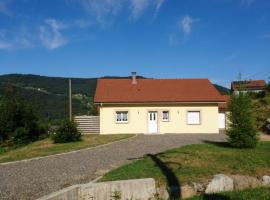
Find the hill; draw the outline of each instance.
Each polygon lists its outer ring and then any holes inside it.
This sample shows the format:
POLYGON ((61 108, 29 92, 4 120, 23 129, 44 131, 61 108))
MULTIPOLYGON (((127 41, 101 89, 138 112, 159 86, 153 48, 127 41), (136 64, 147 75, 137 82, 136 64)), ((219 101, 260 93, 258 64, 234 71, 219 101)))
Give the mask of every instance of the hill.
MULTIPOLYGON (((68 115, 68 100, 67 96, 63 95, 57 95, 50 93, 45 92, 32 89, 25 88, 16 86, 13 86, 15 98, 21 101, 23 101, 32 106, 33 110, 37 116, 41 119, 58 119, 69 116, 68 115)), ((88 109, 87 105, 76 99, 73 99, 73 112, 77 114, 87 114, 88 110, 88 109)), ((0 83, 0 94, 3 94, 7 87, 11 86, 10 85, 5 83, 0 83)))
MULTIPOLYGON (((10 74, 8 75, 0 75, 0 95, 3 95, 6 87, 11 86, 15 87, 15 94, 17 99, 30 103, 38 117, 42 119, 60 119, 68 116, 68 78, 58 77, 51 77, 35 75, 10 74)), ((95 93, 97 78, 71 78, 72 82, 73 104, 73 113, 76 115, 85 114, 89 114, 89 107, 92 105, 93 97, 95 93)), ((223 94, 229 94, 229 89, 218 85, 214 86, 223 94)), ((100 78, 131 78, 129 77, 123 77, 108 76, 100 78)), ((143 78, 145 77, 139 76, 137 78, 143 78)))
MULTIPOLYGON (((35 75, 9 74, 11 75, 4 75, 0 76, 0 83, 10 84, 13 85, 28 89, 38 90, 52 94, 59 95, 67 95, 68 91, 68 78, 58 77, 51 77, 35 75)), ((77 94, 80 93, 84 94, 88 96, 93 96, 93 95, 95 91, 96 82, 97 78, 72 78, 72 87, 73 93, 77 94)))
POLYGON ((218 91, 223 95, 229 95, 230 93, 230 89, 227 88, 216 84, 213 84, 218 91))

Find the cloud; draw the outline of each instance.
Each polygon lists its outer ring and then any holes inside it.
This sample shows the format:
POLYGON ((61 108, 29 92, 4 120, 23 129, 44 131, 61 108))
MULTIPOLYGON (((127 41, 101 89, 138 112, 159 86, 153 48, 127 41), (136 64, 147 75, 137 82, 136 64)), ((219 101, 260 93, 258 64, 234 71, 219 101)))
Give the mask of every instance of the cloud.
POLYGON ((47 19, 43 22, 46 24, 41 25, 39 28, 39 36, 40 40, 43 45, 44 46, 49 49, 55 49, 60 47, 68 43, 69 41, 67 37, 63 35, 62 31, 74 28, 77 29, 81 29, 89 27, 93 25, 93 22, 83 19, 78 19, 70 21, 64 22, 54 19, 47 19))
POLYGON ((156 10, 159 11, 159 10, 162 6, 165 1, 166 0, 156 0, 156 10))
POLYGON ((63 32, 70 29, 74 29, 73 33, 75 33, 76 29, 82 29, 90 27, 93 23, 91 21, 84 19, 77 19, 63 22, 55 19, 45 19, 41 25, 27 26, 12 27, 8 29, 0 29, 0 50, 14 50, 30 48, 39 46, 43 46, 49 49, 55 49, 60 47, 68 43, 69 41, 65 35, 64 37, 63 32))
POLYGON ((155 12, 155 16, 156 16, 162 6, 165 1, 166 0, 131 0, 131 6, 130 4, 131 10, 131 16, 130 14, 131 19, 136 20, 141 17, 146 10, 150 7, 154 8, 155 12))
POLYGON ((0 32, 0 50, 11 50, 20 49, 29 48, 33 46, 32 42, 30 40, 30 36, 26 30, 25 27, 19 27, 13 30, 5 30, 1 29, 0 32))
POLYGON ((130 12, 129 15, 130 19, 135 20, 139 19, 148 8, 150 8, 154 9, 156 15, 162 6, 164 4, 165 0, 80 0, 80 2, 84 9, 90 14, 95 17, 97 22, 101 25, 103 25, 110 24, 117 15, 124 10, 128 10, 130 12))
POLYGON ((184 16, 180 21, 180 25, 179 23, 181 29, 185 35, 190 35, 192 30, 192 24, 197 20, 195 20, 189 16, 188 15, 184 16))
POLYGON ((54 19, 46 19, 45 22, 46 25, 40 26, 40 32, 39 36, 41 41, 43 45, 49 49, 55 49, 67 44, 68 40, 62 35, 61 30, 68 28, 68 25, 62 23, 54 19))
POLYGON ((138 19, 143 12, 149 5, 149 0, 131 0, 131 17, 134 19, 138 19))
POLYGON ((18 37, 11 39, 0 39, 0 50, 11 50, 22 49, 29 48, 33 46, 31 42, 26 38, 18 37))
POLYGON ((188 37, 191 33, 192 31, 192 27, 195 22, 199 21, 199 19, 195 19, 189 16, 190 15, 186 15, 184 16, 178 20, 176 28, 170 33, 168 37, 168 41, 169 45, 174 46, 178 45, 179 43, 183 43, 187 41, 188 37), (184 36, 182 39, 181 36, 181 32, 184 36))
POLYGON ((8 0, 1 0, 0 3, 0 14, 6 15, 10 17, 14 15, 13 14, 9 8, 8 9, 8 4, 12 1, 8 0))
POLYGON ((119 11, 120 11, 123 5, 124 0, 82 0, 80 1, 84 9, 89 13, 94 16, 99 24, 106 24, 107 22, 110 18, 108 17, 112 16, 117 15, 119 11))

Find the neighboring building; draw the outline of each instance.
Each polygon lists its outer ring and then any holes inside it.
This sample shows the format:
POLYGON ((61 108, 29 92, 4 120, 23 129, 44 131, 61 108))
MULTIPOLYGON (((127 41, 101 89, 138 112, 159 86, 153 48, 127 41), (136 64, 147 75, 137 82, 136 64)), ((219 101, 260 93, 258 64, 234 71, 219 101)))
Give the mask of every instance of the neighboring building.
POLYGON ((266 82, 263 80, 250 80, 248 81, 233 81, 231 84, 231 90, 234 92, 238 93, 239 91, 254 92, 256 93, 264 91, 266 87, 266 82))
POLYGON ((98 79, 94 102, 99 106, 100 118, 100 134, 120 134, 128 133, 137 134, 141 133, 145 134, 166 133, 219 133, 219 129, 224 127, 220 127, 219 107, 219 103, 226 103, 224 99, 208 79, 137 79, 134 72, 131 79, 98 79))

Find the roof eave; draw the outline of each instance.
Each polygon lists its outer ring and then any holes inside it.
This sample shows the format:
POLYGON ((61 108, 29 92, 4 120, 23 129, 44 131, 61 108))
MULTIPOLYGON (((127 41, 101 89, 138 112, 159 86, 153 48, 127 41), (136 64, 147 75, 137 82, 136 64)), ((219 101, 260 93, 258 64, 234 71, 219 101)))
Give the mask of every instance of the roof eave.
POLYGON ((226 101, 153 101, 137 102, 101 102, 95 101, 94 104, 162 104, 160 103, 165 104, 185 104, 192 103, 196 104, 209 103, 226 103, 226 101))

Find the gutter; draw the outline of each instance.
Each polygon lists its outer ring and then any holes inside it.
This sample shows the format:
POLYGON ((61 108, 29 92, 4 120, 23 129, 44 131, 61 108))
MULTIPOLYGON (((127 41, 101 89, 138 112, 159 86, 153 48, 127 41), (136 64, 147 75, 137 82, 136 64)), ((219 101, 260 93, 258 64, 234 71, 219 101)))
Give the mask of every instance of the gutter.
POLYGON ((94 104, 99 105, 103 106, 101 105, 105 104, 103 105, 121 104, 126 104, 124 105, 131 104, 209 104, 209 103, 211 104, 226 103, 226 101, 217 101, 201 102, 196 102, 192 101, 194 102, 94 102, 94 104))

